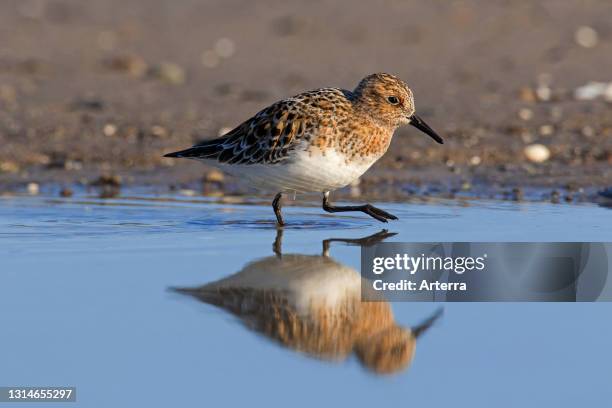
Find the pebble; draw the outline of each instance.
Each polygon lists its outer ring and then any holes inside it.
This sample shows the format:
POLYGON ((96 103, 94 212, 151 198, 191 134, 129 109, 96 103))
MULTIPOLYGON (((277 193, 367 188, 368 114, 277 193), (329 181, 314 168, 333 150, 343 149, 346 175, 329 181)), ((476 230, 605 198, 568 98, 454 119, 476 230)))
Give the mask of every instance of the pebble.
POLYGON ((592 81, 588 83, 575 89, 574 94, 574 98, 577 100, 593 100, 601 96, 603 96, 609 93, 612 97, 612 83, 598 82, 592 81))
POLYGON ((219 201, 222 203, 233 204, 239 204, 244 203, 246 202, 246 198, 241 196, 227 196, 224 197, 223 196, 223 192, 219 192, 218 196, 223 197, 223 198, 219 201))
POLYGON ((51 163, 52 159, 49 155, 38 153, 33 152, 29 154, 28 153, 27 160, 28 162, 39 165, 48 165, 51 163))
POLYGON ((3 161, 1 162, 0 163, 0 173, 17 173, 20 169, 18 164, 12 161, 3 161))
POLYGON ((153 125, 150 130, 152 135, 159 138, 164 138, 168 137, 169 133, 167 129, 165 127, 158 125, 153 125))
POLYGON ((476 166, 480 165, 482 161, 481 157, 477 156, 474 156, 470 158, 470 163, 472 166, 476 166))
POLYGON ((113 58, 107 62, 108 67, 113 70, 124 72, 135 77, 142 77, 147 73, 148 69, 148 65, 145 60, 141 57, 134 55, 123 55, 121 56, 117 56, 113 58))
POLYGON ((582 135, 588 138, 594 137, 595 133, 594 129, 590 126, 584 126, 581 130, 582 135))
POLYGON ((229 58, 234 55, 235 51, 235 45, 234 41, 228 38, 221 38, 216 41, 214 46, 214 50, 217 55, 222 58, 229 58))
POLYGON ((206 173, 204 177, 204 181, 210 183, 222 183, 224 179, 224 175, 221 171, 214 169, 206 173))
POLYGON ((117 132, 118 129, 116 125, 109 123, 103 127, 103 134, 108 137, 114 136, 117 132))
POLYGON ((576 43, 581 46, 587 48, 591 48, 595 47, 598 43, 599 37, 597 31, 591 27, 587 26, 581 26, 575 31, 574 38, 576 43))
POLYGON ((73 195, 73 191, 69 187, 65 187, 60 190, 59 195, 62 197, 72 197, 73 195))
POLYGON ((39 194, 40 188, 39 184, 34 182, 31 182, 27 184, 26 189, 28 193, 32 195, 36 195, 39 194))
POLYGON ((66 160, 64 163, 64 169, 69 170, 77 171, 82 170, 83 164, 81 161, 73 160, 66 160))
POLYGON ((536 102, 536 95, 533 89, 529 87, 522 87, 520 91, 520 99, 524 102, 531 103, 536 102))
POLYGON ((180 189, 179 191, 178 189, 178 194, 191 197, 195 196, 198 193, 194 190, 190 189, 180 189))
POLYGON ((179 85, 184 83, 186 79, 186 75, 184 69, 176 63, 168 62, 162 62, 151 70, 151 75, 170 84, 179 85))
POLYGON ((551 154, 549 148, 541 144, 532 144, 524 147, 524 154, 529 161, 536 163, 542 163, 546 161, 550 158, 551 154))
POLYGON ((533 118, 533 112, 531 109, 525 108, 523 108, 519 110, 518 114, 519 118, 525 121, 527 121, 533 118))
POLYGON ((544 136, 548 136, 552 135, 554 131, 554 127, 551 125, 542 125, 541 127, 540 125, 539 131, 540 135, 544 136))
POLYGON ((545 85, 541 85, 536 88, 536 93, 538 100, 543 101, 545 102, 550 100, 552 95, 552 91, 551 88, 545 85))

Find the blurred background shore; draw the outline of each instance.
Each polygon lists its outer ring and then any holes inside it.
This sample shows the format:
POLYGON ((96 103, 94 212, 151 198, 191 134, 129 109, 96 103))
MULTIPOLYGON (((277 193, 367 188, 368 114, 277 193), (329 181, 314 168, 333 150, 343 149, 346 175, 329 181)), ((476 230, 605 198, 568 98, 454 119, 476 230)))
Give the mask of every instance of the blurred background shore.
POLYGON ((316 87, 333 86, 351 89, 368 73, 386 71, 404 78, 415 91, 418 112, 448 141, 441 147, 409 127, 398 130, 388 154, 361 179, 361 189, 367 193, 496 196, 514 199, 531 198, 573 201, 590 200, 612 183, 612 1, 428 1, 334 2, 150 0, 5 0, 0 5, 0 188, 3 192, 42 188, 52 184, 68 195, 72 186, 146 184, 198 191, 209 182, 224 190, 231 181, 198 163, 161 158, 163 153, 189 146, 199 140, 218 136, 274 101, 316 87))

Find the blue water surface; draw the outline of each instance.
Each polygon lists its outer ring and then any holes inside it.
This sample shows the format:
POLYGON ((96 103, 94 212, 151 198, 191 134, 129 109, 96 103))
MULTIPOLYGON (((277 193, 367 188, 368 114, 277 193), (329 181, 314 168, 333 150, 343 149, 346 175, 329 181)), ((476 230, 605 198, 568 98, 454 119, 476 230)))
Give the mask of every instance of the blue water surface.
MULTIPOLYGON (((174 292, 168 288, 197 286, 231 275, 255 260, 273 255, 272 247, 276 234, 269 206, 223 204, 206 201, 139 199, 100 200, 80 198, 61 200, 39 197, 0 197, 0 320, 2 349, 0 386, 77 386, 77 402, 69 406, 97 407, 240 406, 385 406, 554 407, 608 406, 612 398, 611 377, 612 303, 500 303, 446 304, 444 315, 418 342, 415 359, 408 369, 393 376, 378 376, 364 369, 355 358, 334 362, 317 360, 283 347, 250 330, 227 312, 174 292)), ((595 205, 560 205, 529 203, 445 201, 425 204, 378 204, 401 218, 385 227, 396 234, 388 241, 612 241, 612 211, 595 205)), ((289 224, 283 233, 282 253, 320 255, 324 238, 357 238, 379 232, 382 225, 362 215, 327 215, 317 208, 289 207, 284 211, 289 224)), ((426 303, 393 303, 395 319, 407 326, 416 324, 440 306, 426 303)), ((359 270, 359 247, 332 242, 330 254, 337 262, 359 270)), ((19 404, 24 407, 43 404, 19 404)))

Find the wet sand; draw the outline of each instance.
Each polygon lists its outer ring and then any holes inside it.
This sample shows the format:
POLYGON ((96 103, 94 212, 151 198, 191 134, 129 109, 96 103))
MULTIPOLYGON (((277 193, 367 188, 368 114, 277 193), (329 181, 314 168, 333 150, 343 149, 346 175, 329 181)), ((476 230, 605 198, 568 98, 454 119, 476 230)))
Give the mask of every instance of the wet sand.
POLYGON ((418 113, 447 138, 447 144, 439 146, 412 128, 399 129, 387 155, 362 178, 359 193, 377 196, 450 195, 578 201, 595 199, 598 191, 612 185, 612 95, 587 93, 595 88, 580 88, 592 81, 612 82, 612 4, 605 1, 569 2, 417 2, 383 1, 378 8, 356 2, 275 3, 183 0, 178 2, 146 1, 6 0, 0 6, 0 188, 4 191, 25 189, 28 183, 57 186, 90 185, 104 175, 120 184, 149 184, 201 192, 203 179, 209 178, 221 192, 235 188, 198 163, 161 158, 162 154, 220 134, 276 100, 306 90, 324 86, 352 88, 363 75, 385 70, 403 77, 415 91, 418 113), (528 159, 524 148, 534 144, 542 144, 551 156, 541 163, 528 159))

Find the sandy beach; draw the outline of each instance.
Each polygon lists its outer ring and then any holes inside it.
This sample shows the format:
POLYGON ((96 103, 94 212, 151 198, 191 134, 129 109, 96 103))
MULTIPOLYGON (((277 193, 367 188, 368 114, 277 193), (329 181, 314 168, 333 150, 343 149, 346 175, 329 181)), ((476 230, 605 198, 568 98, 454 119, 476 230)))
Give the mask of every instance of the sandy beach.
POLYGON ((418 113, 448 141, 440 147, 411 127, 399 129, 386 156, 362 178, 362 190, 374 194, 456 194, 541 199, 590 200, 612 183, 612 65, 612 4, 605 1, 568 2, 544 1, 530 4, 517 1, 400 2, 386 0, 376 7, 367 4, 318 1, 311 5, 297 2, 184 1, 146 1, 6 0, 0 6, 0 182, 3 191, 22 190, 30 183, 64 186, 89 185, 104 176, 122 184, 150 184, 199 190, 203 179, 219 177, 199 163, 161 158, 162 154, 223 133, 276 100, 307 90, 329 85, 350 89, 367 73, 387 71, 404 78, 415 92, 418 113))

